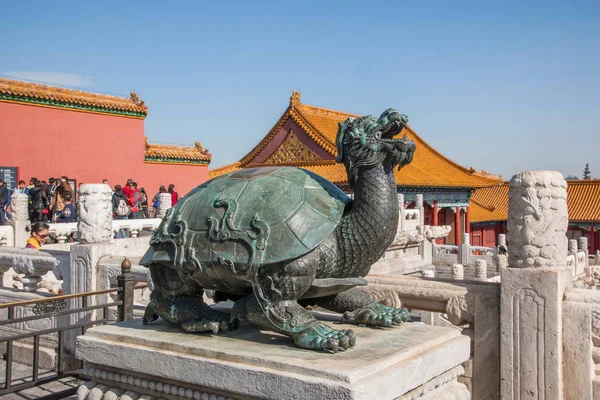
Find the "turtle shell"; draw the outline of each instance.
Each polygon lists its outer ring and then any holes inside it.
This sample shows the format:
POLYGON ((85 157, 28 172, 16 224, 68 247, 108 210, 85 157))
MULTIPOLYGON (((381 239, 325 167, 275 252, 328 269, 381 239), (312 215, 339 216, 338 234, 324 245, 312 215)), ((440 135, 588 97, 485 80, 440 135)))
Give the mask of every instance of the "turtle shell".
POLYGON ((154 242, 172 241, 180 248, 194 249, 189 256, 184 255, 185 260, 191 258, 202 264, 218 262, 222 264, 229 263, 236 270, 244 270, 253 264, 269 264, 300 257, 316 247, 333 231, 340 221, 346 206, 351 200, 331 182, 309 171, 293 167, 262 167, 238 170, 211 180, 194 189, 172 208, 158 229, 154 242))

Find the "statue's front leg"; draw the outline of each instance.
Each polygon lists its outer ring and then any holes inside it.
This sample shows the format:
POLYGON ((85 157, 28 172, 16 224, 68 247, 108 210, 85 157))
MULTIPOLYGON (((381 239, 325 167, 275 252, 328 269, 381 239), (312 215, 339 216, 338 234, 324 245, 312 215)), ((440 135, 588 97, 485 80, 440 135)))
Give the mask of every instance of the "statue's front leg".
POLYGON ((215 334, 219 331, 225 331, 231 328, 228 314, 214 310, 204 302, 202 289, 192 284, 182 281, 172 269, 166 267, 151 265, 150 269, 154 284, 154 288, 150 296, 151 302, 147 305, 143 319, 144 324, 154 321, 159 317, 168 322, 179 325, 184 330, 190 332, 202 332, 211 331, 215 334))
POLYGON ((387 326, 398 325, 411 319, 407 308, 395 308, 384 305, 377 302, 369 295, 358 288, 353 288, 333 296, 315 299, 315 304, 319 306, 334 312, 343 313, 342 322, 347 322, 372 326, 387 326))

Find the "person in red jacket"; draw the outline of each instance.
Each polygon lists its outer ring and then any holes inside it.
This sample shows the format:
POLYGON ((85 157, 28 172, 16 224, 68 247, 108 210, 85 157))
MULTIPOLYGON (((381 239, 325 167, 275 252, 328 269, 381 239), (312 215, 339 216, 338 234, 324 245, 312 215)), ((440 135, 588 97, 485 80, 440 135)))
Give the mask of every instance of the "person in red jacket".
POLYGON ((127 181, 126 185, 123 188, 122 186, 122 190, 126 197, 129 198, 131 193, 130 188, 132 186, 130 186, 133 181, 130 177, 127 181))
POLYGON ((140 193, 137 188, 137 182, 131 182, 128 187, 129 188, 128 192, 129 192, 128 198, 131 209, 131 213, 129 216, 130 219, 139 219, 139 212, 141 204, 141 197, 140 193))
POLYGON ((173 206, 178 202, 179 198, 178 194, 174 189, 174 184, 170 184, 168 188, 168 192, 171 194, 171 198, 172 202, 171 201, 171 206, 173 206))

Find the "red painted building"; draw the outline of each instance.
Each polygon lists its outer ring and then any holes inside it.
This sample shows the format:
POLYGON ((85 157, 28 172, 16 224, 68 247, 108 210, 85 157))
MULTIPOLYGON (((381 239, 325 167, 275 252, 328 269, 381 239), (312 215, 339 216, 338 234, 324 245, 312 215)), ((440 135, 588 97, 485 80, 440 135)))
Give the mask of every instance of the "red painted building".
POLYGON ((107 178, 111 186, 124 183, 131 177, 151 195, 158 191, 160 185, 174 184, 178 192, 182 195, 206 180, 211 156, 198 142, 192 147, 150 144, 144 134, 144 120, 149 109, 134 92, 129 99, 11 80, 0 79, 0 166, 18 167, 18 178, 27 181, 33 176, 41 180, 65 175, 79 183, 98 183, 107 178))

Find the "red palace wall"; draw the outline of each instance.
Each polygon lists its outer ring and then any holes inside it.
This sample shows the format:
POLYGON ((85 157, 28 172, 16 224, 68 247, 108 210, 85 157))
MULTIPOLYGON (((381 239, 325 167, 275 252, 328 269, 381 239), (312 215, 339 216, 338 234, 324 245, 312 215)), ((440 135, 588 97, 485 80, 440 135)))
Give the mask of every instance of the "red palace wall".
POLYGON ((98 114, 61 109, 0 102, 0 166, 17 166, 19 170, 19 178, 27 181, 34 176, 41 180, 64 175, 77 180, 77 183, 100 183, 105 177, 111 186, 125 183, 128 178, 132 178, 152 196, 157 192, 160 185, 174 184, 177 191, 182 195, 208 179, 208 167, 195 165, 153 164, 144 162, 145 143, 143 119, 123 117, 109 114, 98 114))

